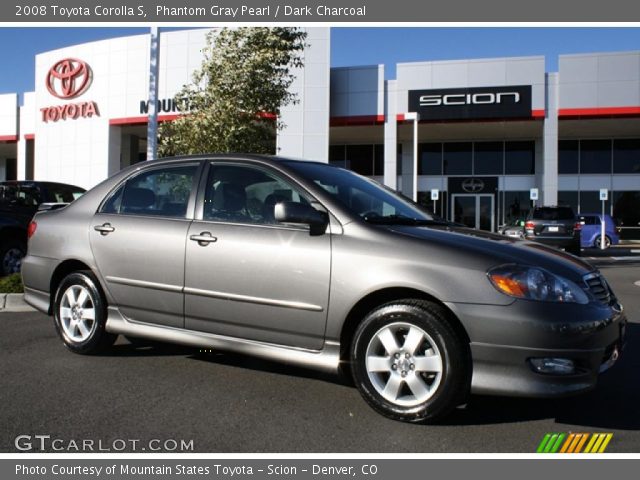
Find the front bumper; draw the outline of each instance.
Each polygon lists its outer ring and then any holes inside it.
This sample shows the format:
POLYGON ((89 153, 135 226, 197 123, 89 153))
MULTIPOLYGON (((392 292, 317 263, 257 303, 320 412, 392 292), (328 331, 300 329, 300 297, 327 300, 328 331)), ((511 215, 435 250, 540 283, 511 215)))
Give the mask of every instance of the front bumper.
POLYGON ((469 335, 473 365, 472 392, 478 394, 501 395, 532 397, 558 397, 588 391, 596 386, 598 375, 614 364, 624 345, 624 333, 627 321, 621 306, 561 304, 557 304, 519 300, 508 306, 453 304, 448 305, 462 322, 469 335), (565 375, 536 373, 529 362, 530 358, 560 358, 572 360, 576 367, 576 373, 565 375))

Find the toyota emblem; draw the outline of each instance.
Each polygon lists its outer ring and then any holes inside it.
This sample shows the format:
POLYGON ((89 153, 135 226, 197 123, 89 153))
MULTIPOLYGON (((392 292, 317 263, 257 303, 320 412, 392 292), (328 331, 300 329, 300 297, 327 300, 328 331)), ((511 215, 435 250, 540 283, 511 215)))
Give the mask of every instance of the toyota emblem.
POLYGON ((476 193, 480 192, 484 189, 485 185, 484 181, 478 178, 468 178, 463 181, 461 186, 464 191, 470 193, 476 193))
POLYGON ((91 70, 88 64, 81 60, 74 58, 66 58, 55 63, 50 69, 46 78, 46 86, 50 94, 61 99, 71 99, 79 96, 87 90, 90 85, 92 76, 91 70))

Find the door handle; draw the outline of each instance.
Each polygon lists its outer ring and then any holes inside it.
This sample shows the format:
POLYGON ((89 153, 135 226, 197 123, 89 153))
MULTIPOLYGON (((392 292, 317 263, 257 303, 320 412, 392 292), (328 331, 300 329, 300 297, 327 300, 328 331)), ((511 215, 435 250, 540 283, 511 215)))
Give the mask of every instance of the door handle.
POLYGON ((216 242, 217 241, 217 237, 213 237, 210 232, 202 232, 198 235, 192 235, 190 236, 190 240, 195 241, 197 241, 200 246, 206 246, 210 243, 216 242))
POLYGON ((115 229, 115 228, 111 226, 112 225, 108 223, 104 223, 103 225, 94 226, 94 230, 99 232, 104 236, 116 230, 115 229))

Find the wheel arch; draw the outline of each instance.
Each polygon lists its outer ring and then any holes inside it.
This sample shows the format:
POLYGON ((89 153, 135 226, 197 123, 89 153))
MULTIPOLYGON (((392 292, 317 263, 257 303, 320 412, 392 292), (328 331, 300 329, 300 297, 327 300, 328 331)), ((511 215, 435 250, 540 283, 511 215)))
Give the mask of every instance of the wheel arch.
POLYGON ((357 328, 366 315, 375 308, 390 302, 405 299, 416 299, 429 301, 441 307, 446 314, 447 318, 459 336, 466 344, 470 344, 470 339, 466 330, 455 314, 441 301, 435 297, 423 291, 411 288, 401 287, 390 287, 377 290, 368 294, 359 300, 351 309, 347 315, 342 327, 340 338, 340 359, 342 363, 348 363, 350 346, 357 328))
MULTIPOLYGON (((79 260, 73 259, 67 259, 59 264, 55 269, 51 277, 49 293, 49 309, 48 314, 52 316, 53 310, 53 306, 55 299, 55 295, 59 285, 66 276, 76 271, 87 270, 92 271, 92 269, 85 263, 79 260)), ((104 290, 101 285, 97 285, 100 289, 104 290)))

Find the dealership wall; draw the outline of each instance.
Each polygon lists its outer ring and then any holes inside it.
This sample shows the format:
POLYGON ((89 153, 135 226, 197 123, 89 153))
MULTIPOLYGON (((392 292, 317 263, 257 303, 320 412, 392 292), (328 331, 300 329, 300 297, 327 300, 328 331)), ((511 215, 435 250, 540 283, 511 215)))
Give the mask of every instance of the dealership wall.
MULTIPOLYGON (((36 90, 24 95, 24 103, 20 110, 20 136, 17 148, 18 162, 18 178, 48 179, 90 188, 136 158, 122 160, 130 155, 127 135, 121 134, 127 127, 145 125, 148 117, 140 106, 148 97, 149 50, 150 35, 138 35, 88 43, 45 52, 36 56, 35 80, 36 90), (81 59, 91 68, 91 83, 84 93, 73 99, 57 99, 46 87, 46 78, 53 64, 67 58, 81 59), (59 118, 61 114, 55 110, 63 107, 74 109, 66 112, 84 112, 88 103, 96 106, 96 113, 76 114, 77 118, 59 118)), ((297 70, 292 90, 297 93, 299 102, 283 109, 281 117, 286 127, 278 134, 277 145, 281 154, 326 161, 329 123, 329 28, 306 28, 308 46, 304 53, 305 66, 297 70)), ((171 100, 184 85, 190 82, 193 71, 201 65, 208 28, 161 33, 159 65, 159 99, 165 99, 160 115, 160 120, 170 120, 180 113, 171 108, 171 100)), ((0 128, 7 122, 17 122, 14 94, 14 112, 5 119, 0 116, 0 128)), ((0 96, 0 112, 11 112, 4 104, 4 98, 0 96)), ((17 123, 8 129, 17 137, 17 123)))

